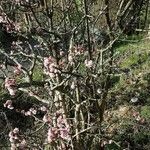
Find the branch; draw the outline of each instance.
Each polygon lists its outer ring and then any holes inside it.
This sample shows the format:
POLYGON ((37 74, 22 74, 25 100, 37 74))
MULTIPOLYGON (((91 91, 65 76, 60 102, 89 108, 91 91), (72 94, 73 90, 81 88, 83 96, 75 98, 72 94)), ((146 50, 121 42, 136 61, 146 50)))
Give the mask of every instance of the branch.
POLYGON ((26 93, 30 96, 32 96, 38 100, 39 101, 46 104, 49 104, 49 101, 41 98, 37 95, 33 94, 34 93, 30 90, 23 88, 19 88, 17 89, 25 93, 26 93))

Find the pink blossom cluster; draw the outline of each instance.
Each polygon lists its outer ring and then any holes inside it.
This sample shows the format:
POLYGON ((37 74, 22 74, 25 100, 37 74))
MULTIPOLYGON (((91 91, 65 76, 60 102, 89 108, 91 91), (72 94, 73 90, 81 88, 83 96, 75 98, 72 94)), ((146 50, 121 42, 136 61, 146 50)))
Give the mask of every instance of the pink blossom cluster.
POLYGON ((73 48, 73 50, 75 54, 76 55, 80 55, 84 53, 85 49, 83 46, 84 45, 75 45, 73 48))
POLYGON ((11 144, 11 150, 15 150, 18 149, 22 150, 26 149, 27 145, 27 143, 25 139, 20 136, 19 129, 18 128, 14 128, 13 130, 9 132, 9 140, 11 144))
POLYGON ((69 136, 70 128, 67 122, 67 120, 62 116, 64 115, 60 114, 57 119, 57 126, 59 130, 59 134, 61 135, 59 135, 62 139, 69 140, 70 140, 70 134, 69 136))
POLYGON ((70 128, 68 124, 66 119, 63 116, 63 114, 59 114, 58 116, 57 112, 55 117, 51 119, 51 118, 47 116, 47 119, 44 115, 43 121, 44 120, 44 121, 49 123, 50 128, 48 130, 48 134, 47 139, 48 143, 50 143, 55 142, 55 141, 60 139, 69 141, 70 139, 70 128), (46 118, 46 121, 45 119, 46 118))
POLYGON ((57 73, 61 73, 60 72, 57 68, 56 62, 54 58, 50 56, 51 57, 45 57, 44 60, 44 72, 45 74, 50 76, 51 77, 55 77, 56 72, 57 73))
POLYGON ((53 115, 55 116, 51 116, 47 113, 44 115, 43 120, 43 121, 49 125, 49 127, 47 137, 47 142, 50 143, 55 142, 55 141, 60 139, 65 140, 70 140, 70 134, 69 136, 70 130, 70 128, 68 124, 66 119, 64 118, 63 114, 59 111, 58 111, 53 115))
POLYGON ((4 106, 5 107, 9 109, 14 109, 13 105, 12 104, 12 100, 8 100, 3 104, 4 106))
POLYGON ((7 78, 5 80, 5 87, 9 92, 10 95, 14 96, 15 95, 17 91, 16 86, 16 80, 15 79, 7 78))
POLYGON ((3 27, 7 32, 11 33, 12 32, 17 32, 15 31, 19 32, 21 28, 20 24, 19 23, 15 23, 9 20, 8 22, 4 17, 3 19, 1 15, 0 17, 0 24, 2 22, 3 23, 3 27))
POLYGON ((73 65, 76 57, 81 55, 84 54, 85 49, 84 48, 82 45, 76 45, 73 47, 72 48, 68 55, 68 61, 69 61, 71 65, 73 65))
POLYGON ((35 115, 37 114, 37 110, 35 108, 31 108, 26 112, 24 112, 25 117, 26 116, 30 116, 35 115))
POLYGON ((20 31, 21 28, 20 23, 14 22, 8 18, 8 17, 3 11, 0 15, 0 24, 1 22, 3 26, 3 30, 4 28, 7 32, 11 33, 9 32, 13 32, 16 31, 14 32, 18 31, 16 32, 20 31))
POLYGON ((58 128, 55 127, 51 127, 50 129, 49 127, 47 139, 48 143, 54 142, 54 141, 58 139, 58 128))

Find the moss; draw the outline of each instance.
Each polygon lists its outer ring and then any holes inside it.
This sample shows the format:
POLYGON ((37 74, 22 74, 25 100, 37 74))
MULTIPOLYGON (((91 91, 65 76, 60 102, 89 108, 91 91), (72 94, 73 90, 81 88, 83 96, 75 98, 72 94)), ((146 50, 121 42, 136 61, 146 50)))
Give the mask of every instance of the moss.
POLYGON ((33 74, 33 80, 36 81, 42 81, 43 79, 43 69, 41 67, 37 67, 37 65, 34 69, 33 74))
POLYGON ((150 119, 150 106, 145 106, 141 107, 141 116, 147 119, 150 119))

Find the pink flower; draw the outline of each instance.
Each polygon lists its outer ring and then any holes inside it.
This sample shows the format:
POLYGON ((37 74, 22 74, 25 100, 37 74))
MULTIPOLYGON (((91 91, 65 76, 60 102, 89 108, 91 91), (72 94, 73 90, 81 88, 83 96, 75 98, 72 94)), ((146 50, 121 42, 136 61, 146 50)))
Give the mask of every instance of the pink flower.
POLYGON ((50 116, 46 114, 45 114, 43 118, 43 121, 46 123, 51 123, 51 121, 52 121, 50 116))
POLYGON ((17 90, 16 89, 16 80, 14 79, 6 78, 5 81, 5 88, 9 91, 10 95, 15 95, 17 90))
POLYGON ((0 69, 6 69, 6 66, 4 64, 0 64, 0 69))
POLYGON ((10 95, 14 96, 16 93, 17 92, 16 89, 12 88, 7 88, 7 90, 8 90, 10 95))
POLYGON ((60 128, 68 126, 67 125, 67 123, 66 118, 65 120, 61 114, 57 119, 57 126, 60 128))
POLYGON ((11 149, 15 150, 18 149, 22 150, 25 149, 26 145, 27 144, 25 139, 21 137, 23 136, 20 136, 19 131, 19 129, 18 128, 14 128, 14 130, 9 132, 9 140, 11 144, 11 149))
POLYGON ((27 143, 25 139, 23 139, 19 145, 19 148, 24 149, 26 147, 27 143))
POLYGON ((15 140, 14 137, 10 137, 9 140, 12 144, 15 140))
POLYGON ((27 111, 26 113, 25 111, 25 116, 31 116, 32 115, 31 111, 27 111))
POLYGON ((44 72, 47 76, 48 75, 53 78, 54 76, 55 78, 55 73, 60 73, 60 72, 57 68, 56 61, 55 63, 54 57, 53 59, 50 55, 50 57, 45 57, 44 60, 44 72))
POLYGON ((37 111, 36 109, 32 108, 30 108, 29 111, 34 115, 36 115, 37 111))
POLYGON ((19 133, 19 129, 18 128, 14 128, 13 133, 18 134, 19 133))
POLYGON ((44 67, 47 68, 48 68, 48 66, 50 63, 50 59, 47 57, 45 57, 44 60, 44 67))
POLYGON ((54 59, 54 57, 53 59, 50 55, 50 57, 44 57, 44 67, 48 69, 50 64, 52 64, 54 61, 55 63, 54 59))
POLYGON ((5 81, 5 87, 7 88, 11 86, 15 86, 16 84, 16 83, 15 79, 6 78, 5 81))
POLYGON ((132 117, 136 117, 139 116, 139 112, 134 111, 132 115, 134 116, 132 117))
POLYGON ((25 114, 25 110, 21 110, 21 113, 24 114, 25 114))
POLYGON ((14 134, 11 130, 8 135, 10 138, 13 137, 14 134))
POLYGON ((48 109, 44 106, 43 105, 40 109, 41 111, 46 112, 47 110, 48 109))
POLYGON ((20 23, 15 23, 15 29, 16 31, 20 31, 21 28, 20 23))
POLYGON ((7 108, 12 110, 13 108, 14 110, 14 107, 9 105, 8 104, 7 108))
POLYGON ((11 149, 9 150, 16 150, 16 148, 17 148, 15 144, 11 143, 11 149))
POLYGON ((12 100, 8 100, 3 104, 5 108, 6 107, 9 109, 14 109, 14 107, 12 105, 12 100))
POLYGON ((61 128, 60 131, 60 136, 61 138, 66 140, 70 140, 69 129, 67 128, 61 128))
POLYGON ((7 107, 8 105, 12 105, 12 100, 8 100, 4 103, 4 107, 7 107))
POLYGON ((48 134, 48 138, 47 139, 49 143, 53 142, 58 136, 58 129, 54 127, 50 128, 49 127, 48 134))

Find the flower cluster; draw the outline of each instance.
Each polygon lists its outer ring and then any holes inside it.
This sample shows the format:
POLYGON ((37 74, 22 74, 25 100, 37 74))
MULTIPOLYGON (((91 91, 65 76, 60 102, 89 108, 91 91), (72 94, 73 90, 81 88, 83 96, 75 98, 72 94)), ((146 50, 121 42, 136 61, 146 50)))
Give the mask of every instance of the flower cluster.
POLYGON ((15 22, 9 19, 9 18, 6 13, 2 12, 1 11, 0 18, 0 23, 2 24, 2 28, 6 31, 10 33, 13 32, 19 32, 21 28, 20 23, 15 22))
POLYGON ((69 141, 70 139, 70 128, 68 124, 66 119, 63 116, 63 114, 58 114, 56 111, 56 116, 51 119, 49 116, 44 116, 43 120, 47 121, 48 124, 49 122, 49 126, 50 126, 48 130, 47 140, 49 144, 50 143, 55 142, 55 141, 60 139, 69 141))
POLYGON ((47 139, 48 143, 55 142, 53 141, 57 140, 58 136, 58 129, 55 127, 51 127, 50 129, 49 127, 47 139))
POLYGON ((75 56, 84 54, 85 48, 84 49, 83 45, 74 45, 76 46, 72 47, 71 52, 72 50, 72 54, 73 52, 75 56))
POLYGON ((5 80, 5 87, 9 92, 10 95, 14 96, 15 95, 17 91, 16 86, 16 80, 15 79, 7 78, 5 80))
POLYGON ((9 136, 9 140, 11 144, 11 150, 21 149, 19 150, 23 149, 26 149, 27 145, 26 140, 20 136, 19 129, 17 128, 13 129, 15 130, 10 131, 9 136))
POLYGON ((72 66, 79 55, 80 56, 83 54, 87 54, 83 52, 85 52, 85 48, 81 45, 76 45, 72 47, 68 55, 68 61, 69 61, 72 66))
POLYGON ((5 107, 9 109, 14 109, 13 105, 12 104, 12 100, 8 100, 3 104, 4 106, 5 107))
POLYGON ((60 114, 57 119, 57 126, 59 130, 59 134, 61 135, 59 135, 62 139, 69 140, 70 140, 70 136, 69 135, 70 129, 66 119, 64 118, 62 114, 60 114))
POLYGON ((57 68, 56 62, 54 58, 50 56, 51 57, 45 57, 44 60, 44 72, 45 74, 50 76, 51 77, 55 77, 56 72, 57 73, 61 73, 60 72, 57 68))
POLYGON ((37 110, 35 108, 31 108, 26 112, 24 112, 25 117, 26 116, 30 116, 35 115, 37 114, 37 110))
POLYGON ((16 112, 18 112, 26 116, 33 116, 37 114, 37 109, 36 109, 32 107, 27 111, 18 109, 16 109, 15 108, 16 112))

